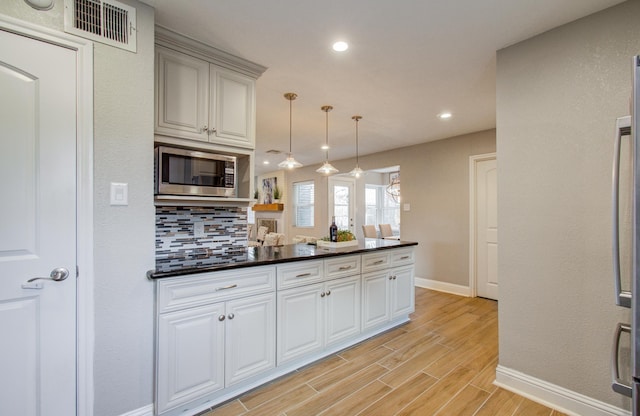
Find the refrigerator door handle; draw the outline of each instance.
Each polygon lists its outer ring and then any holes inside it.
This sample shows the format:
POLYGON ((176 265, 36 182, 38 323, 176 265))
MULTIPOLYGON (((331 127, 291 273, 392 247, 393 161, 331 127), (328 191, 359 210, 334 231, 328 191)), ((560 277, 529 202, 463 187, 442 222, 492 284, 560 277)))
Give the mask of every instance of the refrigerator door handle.
POLYGON ((619 205, 620 157, 622 137, 631 133, 631 116, 621 117, 616 120, 616 130, 614 148, 612 175, 612 227, 613 233, 612 237, 613 265, 616 300, 616 304, 624 307, 631 308, 631 292, 623 290, 621 286, 620 255, 619 226, 619 205))
POLYGON ((619 364, 619 351, 620 339, 623 332, 631 334, 631 327, 627 324, 618 323, 614 337, 614 341, 611 361, 612 375, 612 390, 628 397, 632 397, 632 386, 626 384, 620 379, 619 364))

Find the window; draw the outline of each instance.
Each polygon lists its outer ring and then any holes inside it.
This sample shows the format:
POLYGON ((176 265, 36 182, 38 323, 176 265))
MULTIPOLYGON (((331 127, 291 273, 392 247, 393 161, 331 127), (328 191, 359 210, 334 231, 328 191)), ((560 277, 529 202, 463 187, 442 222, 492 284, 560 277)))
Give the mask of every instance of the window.
POLYGON ((314 227, 314 181, 306 181, 304 182, 298 182, 293 184, 294 204, 293 210, 294 214, 293 224, 297 227, 314 227))
POLYGON ((365 199, 366 209, 365 224, 369 225, 390 224, 395 234, 400 232, 400 204, 394 201, 392 197, 386 192, 386 186, 382 185, 365 185, 365 199))

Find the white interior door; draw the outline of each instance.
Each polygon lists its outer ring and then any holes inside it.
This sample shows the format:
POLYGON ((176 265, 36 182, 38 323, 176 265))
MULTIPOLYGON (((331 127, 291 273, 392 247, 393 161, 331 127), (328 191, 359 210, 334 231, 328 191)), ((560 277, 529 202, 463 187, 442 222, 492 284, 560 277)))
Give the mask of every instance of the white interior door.
POLYGON ((329 224, 331 224, 332 217, 334 216, 338 230, 348 230, 355 234, 355 228, 354 224, 355 218, 355 180, 351 178, 330 177, 328 181, 329 189, 328 195, 329 209, 329 224))
POLYGON ((76 129, 76 53, 68 49, 0 30, 0 176, 2 183, 2 203, 0 209, 0 369, 0 415, 76 415, 76 129), (69 272, 68 278, 59 281, 45 280, 27 281, 36 277, 49 277, 54 269, 62 270, 55 277, 64 278, 63 268, 69 272))
POLYGON ((498 284, 497 261, 498 252, 497 197, 497 165, 495 157, 475 161, 475 245, 475 271, 477 295, 483 297, 498 300, 498 284))

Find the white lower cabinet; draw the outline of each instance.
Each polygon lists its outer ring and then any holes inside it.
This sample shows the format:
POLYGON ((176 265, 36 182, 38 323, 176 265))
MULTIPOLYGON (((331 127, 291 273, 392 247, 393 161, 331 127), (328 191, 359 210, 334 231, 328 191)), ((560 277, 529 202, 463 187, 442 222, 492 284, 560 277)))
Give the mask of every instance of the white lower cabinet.
POLYGON ((408 267, 395 268, 390 271, 391 282, 390 287, 390 319, 415 312, 415 295, 414 272, 414 266, 406 266, 408 267))
POLYGON ((224 324, 219 321, 219 316, 225 316, 225 303, 220 303, 181 311, 168 313, 159 317, 158 326, 158 362, 156 379, 157 387, 156 408, 158 414, 180 405, 191 402, 223 388, 224 388, 224 324))
POLYGON ((327 346, 360 334, 360 275, 355 275, 326 282, 289 289, 278 292, 277 323, 277 343, 278 347, 277 358, 278 365, 304 356, 322 351, 327 346))
POLYGON ((381 326, 398 317, 412 313, 415 309, 414 266, 406 266, 373 272, 362 275, 363 288, 362 293, 362 327, 363 331, 381 326))
POLYGON ((369 253, 290 262, 274 265, 250 267, 161 279, 157 281, 156 396, 155 414, 166 416, 192 415, 311 362, 407 321, 410 313, 414 311, 414 259, 413 246, 395 249, 374 251, 369 253))
POLYGON ((157 379, 158 387, 157 398, 158 414, 240 382, 250 377, 275 367, 275 293, 269 293, 180 311, 167 313, 160 316, 158 328, 158 365, 157 379))
POLYGON ((275 368, 276 301, 275 284, 275 267, 258 267, 244 270, 200 274, 160 280, 157 289, 156 390, 156 414, 182 414, 185 410, 204 404, 230 387, 275 368))
POLYGON ((275 293, 226 302, 228 303, 226 309, 227 313, 225 339, 225 386, 228 387, 259 373, 275 367, 275 351, 276 347, 275 338, 275 318, 276 304, 275 293))

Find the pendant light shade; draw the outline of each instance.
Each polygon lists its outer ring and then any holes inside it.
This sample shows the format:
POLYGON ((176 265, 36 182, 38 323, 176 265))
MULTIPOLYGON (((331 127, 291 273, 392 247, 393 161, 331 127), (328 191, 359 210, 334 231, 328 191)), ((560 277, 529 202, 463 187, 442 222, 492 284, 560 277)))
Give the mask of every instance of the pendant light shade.
POLYGON ((331 106, 324 106, 320 109, 326 113, 326 139, 325 143, 326 151, 326 160, 320 168, 315 171, 321 173, 325 175, 329 175, 334 174, 340 172, 328 162, 329 157, 328 128, 328 113, 334 108, 331 106))
POLYGON ((277 167, 282 168, 292 169, 302 167, 303 165, 295 160, 292 153, 292 101, 297 98, 297 94, 293 93, 285 93, 284 95, 285 99, 289 100, 290 113, 289 133, 289 151, 285 160, 279 163, 277 167))
POLYGON ((350 173, 350 175, 355 177, 358 178, 362 176, 363 176, 364 172, 363 171, 359 166, 359 158, 358 137, 358 124, 360 119, 363 117, 359 115, 355 115, 351 118, 356 121, 356 135, 355 133, 356 141, 356 166, 350 173))

